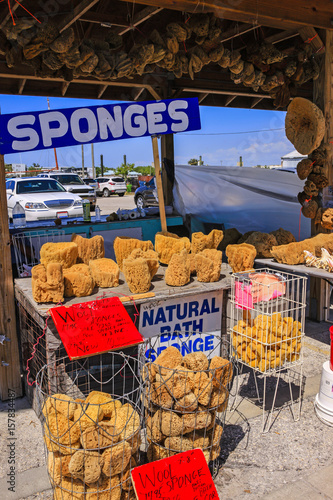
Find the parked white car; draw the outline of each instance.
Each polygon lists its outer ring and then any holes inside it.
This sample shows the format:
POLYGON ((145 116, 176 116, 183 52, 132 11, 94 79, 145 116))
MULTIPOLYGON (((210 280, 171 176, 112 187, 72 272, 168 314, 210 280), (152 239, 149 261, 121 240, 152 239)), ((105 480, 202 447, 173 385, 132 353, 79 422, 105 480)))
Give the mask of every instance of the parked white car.
POLYGON ((105 177, 99 177, 96 179, 99 185, 97 190, 97 194, 104 197, 108 197, 112 194, 116 194, 119 196, 124 196, 127 188, 124 178, 117 176, 113 176, 109 177, 103 176, 105 177))
POLYGON ((27 177, 25 178, 14 178, 7 180, 6 186, 8 213, 9 218, 12 219, 12 213, 14 206, 18 201, 25 210, 26 220, 31 221, 51 219, 62 217, 83 217, 82 199, 78 195, 67 192, 65 188, 56 180, 49 178, 27 177))
POLYGON ((86 184, 78 174, 74 173, 54 172, 50 173, 38 174, 37 178, 38 177, 47 178, 51 178, 56 180, 63 185, 66 190, 71 193, 79 195, 83 199, 88 199, 91 204, 91 210, 94 210, 96 205, 96 194, 95 189, 91 186, 86 184))

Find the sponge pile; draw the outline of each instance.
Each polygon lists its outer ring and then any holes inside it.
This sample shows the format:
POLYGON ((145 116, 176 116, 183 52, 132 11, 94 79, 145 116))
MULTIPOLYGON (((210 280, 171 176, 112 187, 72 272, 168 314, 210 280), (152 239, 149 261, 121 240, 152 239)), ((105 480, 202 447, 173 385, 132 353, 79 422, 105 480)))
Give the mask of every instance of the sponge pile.
POLYGON ((147 439, 149 443, 148 452, 148 459, 152 461, 171 456, 179 452, 201 447, 208 463, 218 457, 220 453, 220 444, 223 428, 217 414, 226 410, 229 396, 228 386, 232 376, 232 364, 227 360, 215 355, 210 361, 203 352, 190 353, 183 357, 176 347, 170 346, 159 355, 154 362, 147 363, 142 370, 142 375, 146 390, 144 401, 146 415, 147 439))
POLYGON ((54 490, 54 498, 69 499, 101 498, 118 500, 131 498, 133 489, 130 477, 130 469, 136 466, 138 457, 138 450, 141 443, 140 430, 140 417, 137 411, 128 403, 123 404, 106 393, 97 391, 92 391, 85 400, 74 400, 64 394, 56 394, 46 399, 42 410, 45 418, 44 429, 44 438, 48 453, 48 471, 54 490))

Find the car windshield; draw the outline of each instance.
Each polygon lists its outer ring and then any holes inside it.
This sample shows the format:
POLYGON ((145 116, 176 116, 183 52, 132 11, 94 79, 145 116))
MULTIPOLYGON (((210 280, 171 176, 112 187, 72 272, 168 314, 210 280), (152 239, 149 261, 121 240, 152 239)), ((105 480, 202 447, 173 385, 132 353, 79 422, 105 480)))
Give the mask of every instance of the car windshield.
POLYGON ((55 180, 51 179, 44 179, 38 178, 40 179, 26 180, 22 180, 17 183, 17 194, 30 193, 55 192, 67 192, 61 184, 55 180))
POLYGON ((120 177, 114 177, 111 179, 113 182, 122 183, 124 182, 124 179, 120 177))
POLYGON ((57 175, 52 175, 52 179, 53 178, 60 182, 61 184, 66 185, 74 185, 78 184, 83 185, 84 183, 81 178, 77 175, 75 174, 71 175, 67 175, 55 174, 57 175))

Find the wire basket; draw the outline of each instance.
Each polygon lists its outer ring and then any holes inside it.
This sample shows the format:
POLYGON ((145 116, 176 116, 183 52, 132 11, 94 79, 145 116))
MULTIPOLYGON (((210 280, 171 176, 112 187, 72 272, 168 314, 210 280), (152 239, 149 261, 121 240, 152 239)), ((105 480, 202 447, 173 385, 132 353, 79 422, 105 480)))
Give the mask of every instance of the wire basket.
POLYGON ((31 277, 31 268, 40 263, 40 249, 42 245, 48 242, 60 242, 65 240, 65 230, 47 230, 45 231, 34 231, 27 233, 12 234, 11 240, 14 256, 14 261, 17 271, 18 278, 31 277))
POLYGON ((260 269, 253 272, 236 273, 232 277, 231 300, 231 321, 230 330, 231 342, 238 361, 261 373, 275 373, 290 367, 302 364, 303 358, 302 348, 304 333, 306 298, 306 278, 283 272, 276 272, 269 269, 260 269))
POLYGON ((48 472, 56 500, 82 499, 97 499, 128 500, 135 498, 129 471, 139 463, 141 439, 141 386, 139 375, 138 360, 121 352, 108 352, 108 367, 112 367, 111 372, 103 367, 102 355, 99 364, 90 365, 90 358, 70 362, 68 356, 59 360, 52 366, 53 374, 52 390, 45 374, 50 367, 44 366, 37 375, 37 394, 47 458, 48 472), (119 383, 120 377, 124 381, 121 387, 119 383))
POLYGON ((171 456, 180 452, 198 448, 202 449, 208 464, 216 471, 217 460, 220 454, 220 447, 229 395, 234 372, 233 358, 229 359, 230 346, 228 341, 215 334, 191 333, 180 333, 169 334, 168 348, 165 343, 161 351, 161 336, 148 339, 142 350, 142 356, 145 362, 142 369, 144 414, 145 416, 148 462, 171 456))

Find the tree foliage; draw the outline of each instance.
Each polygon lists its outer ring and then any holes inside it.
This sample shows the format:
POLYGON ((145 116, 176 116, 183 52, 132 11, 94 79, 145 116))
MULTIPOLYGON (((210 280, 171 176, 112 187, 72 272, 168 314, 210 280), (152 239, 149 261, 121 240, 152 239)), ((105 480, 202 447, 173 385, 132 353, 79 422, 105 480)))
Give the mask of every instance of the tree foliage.
POLYGON ((135 167, 135 165, 133 162, 132 164, 128 163, 126 164, 122 163, 116 170, 115 168, 115 175, 123 176, 126 182, 128 177, 129 172, 133 171, 135 167))
POLYGON ((194 158, 193 158, 189 160, 188 163, 190 165, 197 165, 199 164, 199 160, 194 158))

